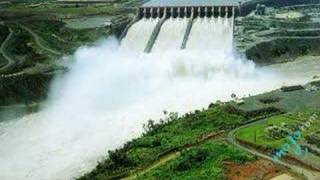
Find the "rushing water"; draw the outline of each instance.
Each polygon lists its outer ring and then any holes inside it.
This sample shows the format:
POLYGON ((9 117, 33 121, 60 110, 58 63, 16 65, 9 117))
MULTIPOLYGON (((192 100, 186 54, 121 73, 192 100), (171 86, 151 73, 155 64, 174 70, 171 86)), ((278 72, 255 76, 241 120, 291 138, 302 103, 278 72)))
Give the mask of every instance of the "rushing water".
POLYGON ((164 24, 162 25, 161 30, 155 43, 152 52, 160 52, 167 49, 174 50, 179 50, 182 44, 187 25, 189 18, 171 18, 167 20, 166 20, 164 24))
POLYGON ((206 107, 211 102, 218 100, 229 100, 232 93, 242 96, 257 94, 277 88, 290 79, 277 74, 270 73, 268 69, 259 69, 250 61, 239 58, 232 53, 232 20, 219 18, 196 19, 186 50, 177 50, 183 36, 179 33, 184 31, 187 20, 183 19, 169 20, 164 26, 155 47, 155 52, 150 54, 141 54, 152 31, 159 19, 149 20, 142 20, 133 25, 120 47, 115 39, 109 38, 96 46, 79 48, 73 57, 74 61, 69 72, 61 77, 57 77, 53 84, 45 107, 39 113, 28 115, 21 119, 0 124, 0 180, 23 179, 69 179, 79 176, 95 167, 96 163, 106 155, 107 150, 113 149, 142 133, 142 124, 151 118, 156 120, 162 117, 162 110, 173 111, 183 113, 199 108, 206 107), (176 31, 171 30, 170 25, 174 26, 176 31))
POLYGON ((187 45, 187 49, 196 49, 201 50, 206 49, 215 51, 219 51, 221 53, 228 54, 232 51, 233 28, 233 18, 220 18, 222 17, 215 18, 211 17, 211 18, 206 17, 204 18, 196 18, 194 21, 187 45))
POLYGON ((131 26, 127 33, 126 37, 122 40, 122 48, 125 49, 130 49, 134 50, 138 52, 143 52, 150 37, 155 27, 159 20, 158 18, 156 19, 151 18, 147 19, 146 20, 145 18, 140 20, 131 26))

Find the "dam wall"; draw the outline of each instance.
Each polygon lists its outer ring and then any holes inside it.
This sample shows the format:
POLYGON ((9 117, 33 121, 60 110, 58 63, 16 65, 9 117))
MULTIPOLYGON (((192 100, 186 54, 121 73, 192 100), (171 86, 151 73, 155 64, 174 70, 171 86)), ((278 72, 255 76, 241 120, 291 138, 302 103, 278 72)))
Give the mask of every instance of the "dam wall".
POLYGON ((145 53, 156 52, 160 52, 165 49, 172 50, 193 48, 194 49, 201 44, 206 44, 210 47, 219 45, 224 46, 224 41, 219 39, 222 35, 225 41, 232 42, 234 26, 234 17, 239 15, 239 4, 237 0, 213 0, 204 0, 200 1, 188 0, 181 1, 169 0, 152 0, 139 7, 136 16, 126 29, 121 38, 121 47, 127 48, 131 46, 133 49, 141 51, 143 48, 145 53), (197 40, 201 38, 201 42, 197 40))

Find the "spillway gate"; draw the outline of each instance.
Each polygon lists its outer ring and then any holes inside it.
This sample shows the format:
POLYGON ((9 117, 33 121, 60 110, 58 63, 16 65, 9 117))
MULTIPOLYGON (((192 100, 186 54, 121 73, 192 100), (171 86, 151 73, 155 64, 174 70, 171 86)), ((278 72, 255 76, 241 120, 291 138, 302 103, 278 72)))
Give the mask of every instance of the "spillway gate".
MULTIPOLYGON (((151 52, 162 26, 168 18, 187 18, 189 22, 184 32, 183 39, 179 47, 182 49, 186 48, 188 41, 189 35, 191 31, 193 22, 195 19, 202 18, 219 18, 232 19, 234 22, 234 17, 238 15, 240 11, 240 6, 238 2, 234 0, 202 0, 201 2, 192 0, 177 1, 167 0, 152 0, 142 6, 138 8, 136 16, 132 22, 128 26, 123 33, 120 39, 125 37, 130 26, 142 19, 159 19, 158 23, 154 28, 148 40, 143 51, 147 53, 151 52)), ((232 29, 234 24, 232 23, 232 29)), ((143 29, 140 30, 143 31, 143 29)))

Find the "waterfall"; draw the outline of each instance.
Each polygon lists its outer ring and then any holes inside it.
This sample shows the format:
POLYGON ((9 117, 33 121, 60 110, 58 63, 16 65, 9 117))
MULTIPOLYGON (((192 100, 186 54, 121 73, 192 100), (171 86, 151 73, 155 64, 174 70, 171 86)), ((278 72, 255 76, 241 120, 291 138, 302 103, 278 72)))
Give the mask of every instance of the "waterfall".
POLYGON ((194 21, 187 45, 187 49, 199 50, 208 49, 211 51, 219 51, 219 52, 223 51, 227 53, 231 52, 232 48, 233 30, 233 18, 224 18, 220 17, 216 18, 212 17, 208 18, 207 16, 203 18, 196 18, 194 21))
POLYGON ((159 21, 160 20, 159 18, 155 19, 151 18, 147 19, 148 18, 143 18, 136 23, 131 26, 133 27, 130 27, 126 36, 122 41, 121 43, 121 47, 124 49, 131 49, 139 52, 143 52, 150 37, 156 25, 159 21))
MULTIPOLYGON (((229 18, 217 17, 219 18, 211 17, 205 17, 201 18, 199 17, 194 19, 193 25, 187 43, 186 48, 192 50, 198 50, 209 49, 212 51, 226 52, 226 54, 232 51, 233 31, 233 17, 229 18)), ((161 52, 165 50, 176 50, 180 49, 182 44, 184 35, 186 31, 187 25, 190 18, 175 18, 171 17, 165 21, 161 28, 160 32, 155 42, 152 52, 161 52)), ((149 39, 156 25, 159 21, 159 18, 155 19, 149 18, 150 19, 143 18, 132 26, 129 30, 127 35, 122 42, 122 48, 129 48, 135 51, 142 52, 146 46, 149 39)))
POLYGON ((180 49, 186 29, 189 18, 168 18, 162 26, 161 30, 155 43, 152 52, 160 52, 167 49, 171 50, 175 50, 180 49))

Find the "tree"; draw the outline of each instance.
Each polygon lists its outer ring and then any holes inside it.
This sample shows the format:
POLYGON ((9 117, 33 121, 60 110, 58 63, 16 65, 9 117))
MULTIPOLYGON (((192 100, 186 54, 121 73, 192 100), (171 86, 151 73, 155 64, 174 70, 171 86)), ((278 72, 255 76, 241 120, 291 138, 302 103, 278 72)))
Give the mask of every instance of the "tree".
POLYGON ((234 93, 232 93, 231 96, 232 99, 237 99, 237 95, 234 93))

